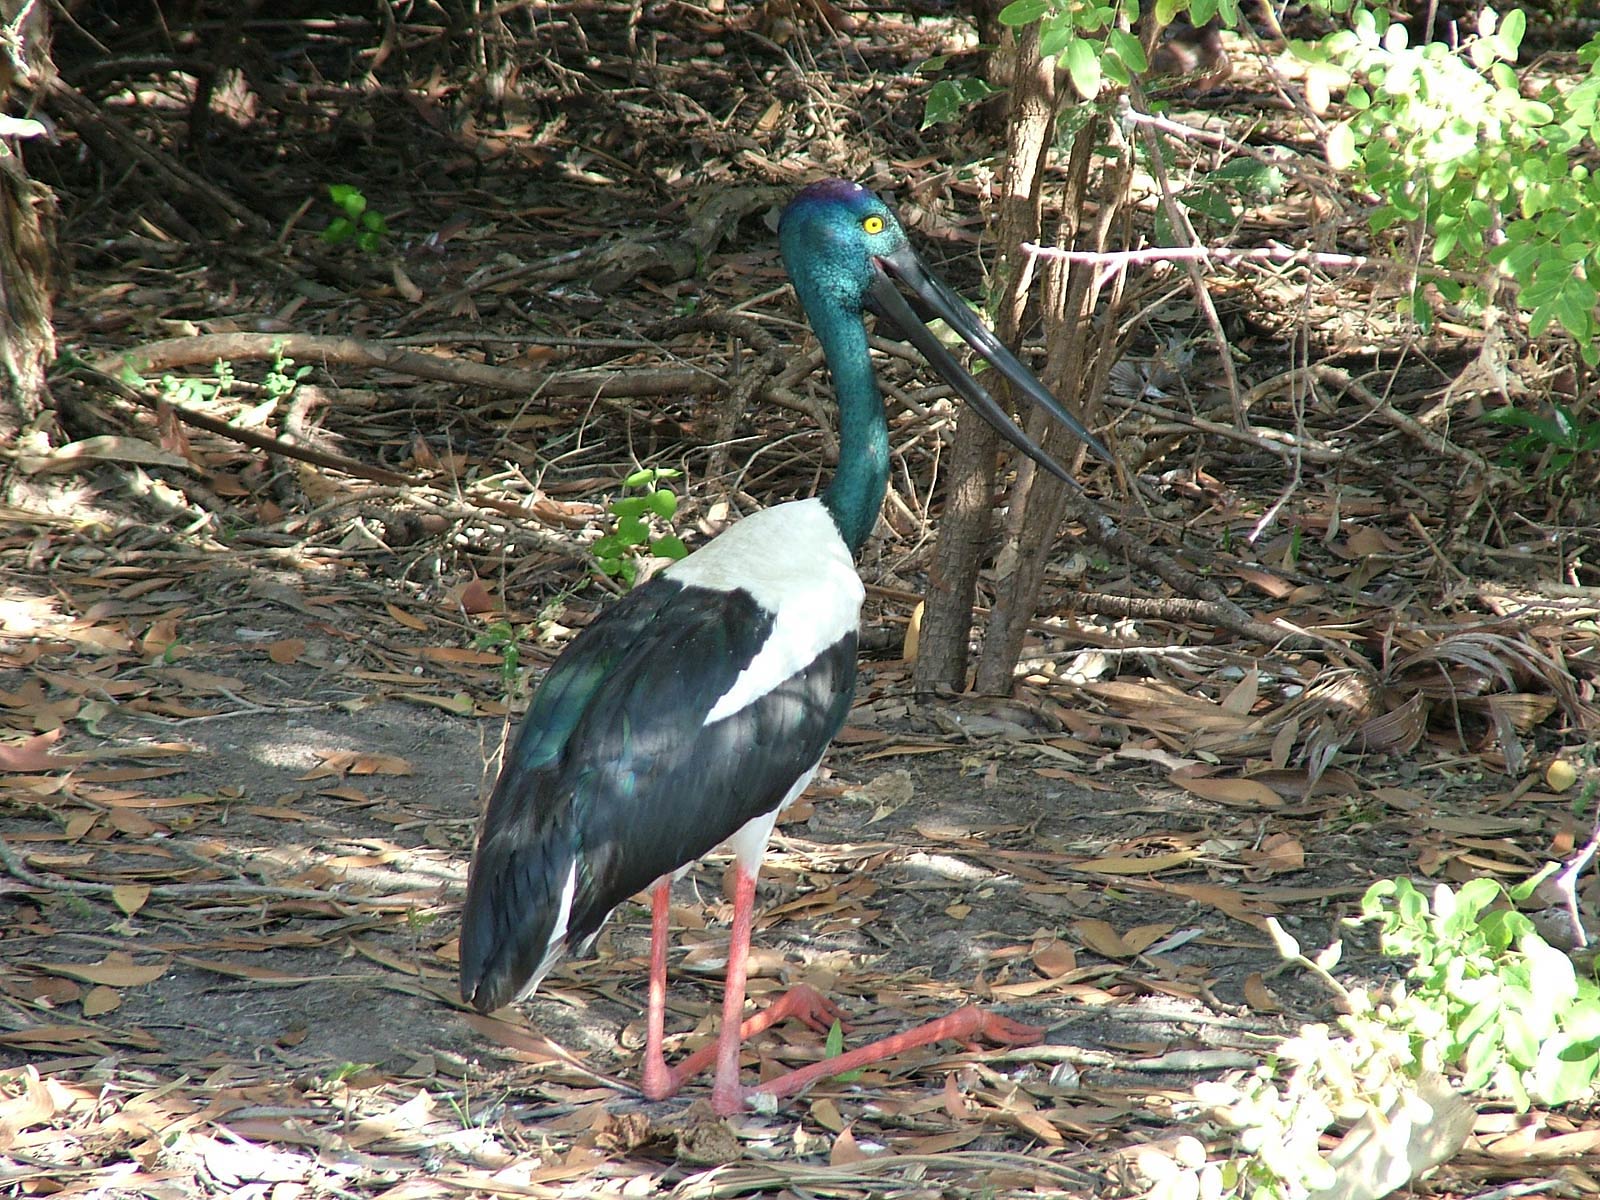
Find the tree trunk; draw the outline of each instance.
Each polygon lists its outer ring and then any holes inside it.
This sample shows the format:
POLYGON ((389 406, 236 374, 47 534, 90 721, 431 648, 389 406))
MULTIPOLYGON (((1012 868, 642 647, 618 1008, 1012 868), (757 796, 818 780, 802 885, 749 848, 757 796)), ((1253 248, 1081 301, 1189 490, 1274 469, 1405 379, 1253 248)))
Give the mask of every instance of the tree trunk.
MULTIPOLYGON (((1010 695, 1027 628, 1037 610, 1044 575, 1055 540, 1073 496, 1068 486, 1023 458, 1011 497, 1000 555, 1013 569, 999 581, 975 681, 975 691, 992 695, 1010 695)), ((1108 309, 1097 314, 1098 293, 1095 269, 1051 260, 1044 269, 1043 308, 1049 354, 1041 379, 1070 411, 1084 414, 1088 404, 1103 392, 1109 370, 1116 360, 1118 296, 1114 295, 1108 309)), ((1088 211, 1093 147, 1103 139, 1103 122, 1096 117, 1077 132, 1069 160, 1067 193, 1056 244, 1068 248, 1104 250, 1114 226, 1126 221, 1126 193, 1132 161, 1125 157, 1119 171, 1099 188, 1096 225, 1086 231, 1079 227, 1080 215, 1088 211)), ((1069 434, 1034 412, 1028 430, 1054 457, 1075 467, 1083 461, 1083 450, 1069 434)), ((1114 284, 1120 294, 1121 274, 1114 284)))
MULTIPOLYGON (((49 190, 31 180, 18 150, 20 136, 0 137, 0 445, 10 445, 39 416, 47 396, 45 373, 55 354, 50 285, 51 237, 54 200, 49 190)), ((35 3, 22 22, 16 44, 0 44, 0 116, 9 112, 13 84, 20 78, 35 79, 49 67, 45 21, 46 5, 35 3)), ((0 19, 9 27, 26 6, 24 0, 0 0, 0 19)), ((12 123, 6 128, 14 133, 27 127, 12 123)))
MULTIPOLYGON (((914 687, 920 692, 964 687, 977 576, 989 537, 998 440, 991 428, 971 410, 964 410, 959 416, 934 564, 931 568, 920 647, 914 670, 914 687)), ((1040 60, 1037 22, 1019 31, 1012 91, 1006 168, 1002 181, 998 228, 1000 255, 994 275, 1002 292, 995 308, 996 331, 1003 342, 1014 342, 1025 308, 1031 271, 1019 245, 1039 237, 1041 181, 1051 139, 1057 102, 1054 61, 1040 60)))

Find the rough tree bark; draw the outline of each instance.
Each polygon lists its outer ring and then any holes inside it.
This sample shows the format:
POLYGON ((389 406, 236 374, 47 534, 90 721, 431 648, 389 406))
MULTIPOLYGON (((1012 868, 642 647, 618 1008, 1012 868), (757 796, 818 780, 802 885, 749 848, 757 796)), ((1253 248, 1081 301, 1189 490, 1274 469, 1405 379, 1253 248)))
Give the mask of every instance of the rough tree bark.
MULTIPOLYGON (((1010 695, 1029 622, 1037 611, 1049 554, 1074 495, 1067 485, 1022 458, 1011 494, 999 557, 1012 568, 998 583, 973 689, 988 695, 1010 695)), ((1102 393, 1117 353, 1121 275, 1115 276, 1117 293, 1096 320, 1100 294, 1094 269, 1051 260, 1043 268, 1042 306, 1049 354, 1041 379, 1070 411, 1081 414, 1102 393)), ((1067 168, 1067 187, 1056 244, 1067 248, 1105 250, 1115 227, 1126 222, 1126 194, 1133 160, 1128 155, 1097 191, 1098 204, 1088 208, 1093 148, 1104 139, 1103 121, 1096 117, 1076 133, 1067 168), (1083 213, 1094 211, 1094 222, 1084 228, 1083 213)), ((1034 411, 1028 423, 1029 432, 1054 456, 1074 468, 1082 464, 1084 451, 1071 435, 1034 411)))
MULTIPOLYGON (((920 692, 964 687, 977 574, 989 539, 998 439, 988 425, 968 408, 959 417, 946 483, 947 493, 934 563, 930 572, 919 650, 914 669, 914 687, 920 692)), ((995 273, 1003 290, 995 312, 997 333, 1003 342, 1014 342, 1026 303, 1030 271, 1019 245, 1038 238, 1043 167, 1050 145, 1058 99, 1054 63, 1040 60, 1037 22, 1019 31, 1011 93, 1007 162, 1001 185, 998 232, 1001 255, 995 273)))
POLYGON ((39 78, 49 67, 44 4, 29 0, 0 0, 0 175, 0 446, 9 446, 40 415, 47 395, 45 373, 55 354, 50 285, 51 238, 54 204, 50 191, 30 179, 19 151, 21 136, 28 132, 30 123, 12 118, 8 109, 15 84, 39 78))

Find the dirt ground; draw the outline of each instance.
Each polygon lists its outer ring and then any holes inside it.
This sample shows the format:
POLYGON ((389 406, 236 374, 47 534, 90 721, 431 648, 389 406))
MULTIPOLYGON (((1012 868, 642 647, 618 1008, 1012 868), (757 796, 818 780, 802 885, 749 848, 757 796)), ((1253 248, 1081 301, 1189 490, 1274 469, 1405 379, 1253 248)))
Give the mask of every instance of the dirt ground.
MULTIPOLYGON (((261 582, 229 564, 164 580, 152 603, 193 614, 177 650, 113 675, 129 695, 194 710, 183 717, 113 708, 58 748, 87 755, 58 789, 39 771, 9 777, 0 831, 28 868, 4 892, 4 1061, 111 1097, 169 1096, 168 1128, 220 1113, 232 1134, 275 1149, 284 1178, 309 1179, 293 1147, 345 1143, 356 1119, 387 1166, 345 1164, 350 1184, 424 1175, 492 1189, 521 1181, 694 1173, 699 1086, 658 1105, 636 1097, 648 914, 632 903, 610 924, 593 961, 564 963, 532 1002, 485 1020, 456 1001, 453 933, 479 803, 505 720, 457 715, 419 700, 457 682, 494 691, 498 670, 433 660, 372 586, 261 582), (410 675, 392 670, 403 656, 427 664, 410 675)), ((1242 1066, 1304 1020, 1332 1018, 1330 998, 1298 972, 1283 973, 1259 919, 1273 913, 1310 949, 1329 942, 1367 882, 1408 871, 1422 838, 1487 828, 1486 806, 1524 822, 1551 817, 1533 798, 1509 808, 1481 786, 1432 797, 1420 812, 1333 794, 1270 813, 1208 803, 1172 785, 1130 751, 1071 743, 1022 707, 953 701, 909 708, 904 663, 867 663, 858 704, 823 779, 779 830, 764 879, 752 993, 756 1003, 793 981, 823 985, 851 1015, 850 1045, 977 999, 1048 1031, 1041 1047, 1007 1051, 930 1048, 736 1123, 740 1140, 709 1153, 751 1171, 750 1158, 776 1155, 799 1170, 851 1129, 855 1144, 957 1156, 951 1179, 1064 1184, 1025 1165, 1028 1146, 1053 1148, 1052 1168, 1093 1180, 1111 1170, 1110 1147, 1176 1132, 1189 1084, 1242 1066), (1003 1170, 981 1154, 1022 1155, 1003 1170)), ((728 909, 710 864, 677 887, 670 1029, 688 1048, 713 1031, 728 909)), ((212 1162, 214 1142, 153 1151, 139 1135, 163 1123, 119 1124, 59 1162, 60 1130, 29 1148, 41 1178, 76 1163, 130 1160, 199 1177, 165 1194, 201 1194, 251 1165, 212 1162)), ((36 695, 94 697, 86 651, 68 641, 85 623, 64 618, 0 649, 33 662, 0 674, 8 705, 36 695)), ((749 1074, 818 1057, 824 1039, 797 1025, 768 1035, 749 1074)), ((1369 981, 1386 971, 1359 934, 1344 968, 1369 981)), ((36 580, 7 576, 9 602, 41 591, 36 580)))

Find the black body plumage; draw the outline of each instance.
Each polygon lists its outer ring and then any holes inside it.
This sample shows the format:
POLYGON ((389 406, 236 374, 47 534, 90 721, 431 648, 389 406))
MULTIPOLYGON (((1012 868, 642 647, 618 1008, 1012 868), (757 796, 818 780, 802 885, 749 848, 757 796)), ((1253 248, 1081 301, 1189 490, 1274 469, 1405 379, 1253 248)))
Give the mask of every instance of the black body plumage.
POLYGON ((707 714, 759 651, 773 629, 773 617, 746 591, 687 586, 659 576, 631 592, 573 640, 542 683, 509 753, 488 807, 468 889, 461 940, 462 997, 485 1013, 509 1002, 533 984, 564 948, 582 947, 619 903, 706 854, 753 818, 777 809, 794 783, 810 770, 846 717, 854 688, 856 637, 854 627, 802 670, 730 715, 706 725, 707 714), (561 894, 575 866, 573 897, 561 932, 561 894))

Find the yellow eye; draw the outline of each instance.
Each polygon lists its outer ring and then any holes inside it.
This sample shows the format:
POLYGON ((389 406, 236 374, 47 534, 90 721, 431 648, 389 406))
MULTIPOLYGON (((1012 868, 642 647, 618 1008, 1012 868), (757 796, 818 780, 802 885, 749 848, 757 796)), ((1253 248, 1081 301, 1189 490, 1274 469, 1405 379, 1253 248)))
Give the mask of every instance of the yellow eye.
POLYGON ((862 220, 862 228, 868 235, 875 235, 881 233, 885 227, 885 220, 880 215, 869 215, 862 220))

